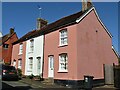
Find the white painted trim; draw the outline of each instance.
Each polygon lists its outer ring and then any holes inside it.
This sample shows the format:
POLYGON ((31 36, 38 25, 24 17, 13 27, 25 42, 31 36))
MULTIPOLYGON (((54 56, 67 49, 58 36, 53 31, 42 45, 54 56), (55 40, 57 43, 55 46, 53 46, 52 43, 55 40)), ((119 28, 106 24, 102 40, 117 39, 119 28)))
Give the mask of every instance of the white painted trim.
POLYGON ((120 57, 116 50, 115 49, 113 45, 112 46, 112 50, 114 51, 118 58, 120 57))
POLYGON ((56 71, 59 73, 68 73, 68 70, 60 70, 56 71))
POLYGON ((77 24, 78 23, 86 16, 93 10, 94 10, 97 17, 100 22, 105 29, 108 34, 110 37, 111 39, 112 37, 112 35, 111 34, 106 27, 102 22, 101 19, 100 19, 98 14, 97 13, 96 9, 93 7, 92 8, 88 10, 85 14, 76 20, 77 24))

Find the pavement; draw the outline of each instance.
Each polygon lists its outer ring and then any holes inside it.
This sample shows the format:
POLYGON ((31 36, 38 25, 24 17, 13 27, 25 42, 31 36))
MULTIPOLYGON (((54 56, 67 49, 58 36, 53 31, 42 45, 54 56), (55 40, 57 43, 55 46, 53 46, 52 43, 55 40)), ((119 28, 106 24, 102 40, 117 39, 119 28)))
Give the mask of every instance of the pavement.
MULTIPOLYGON (((75 89, 64 86, 61 86, 57 84, 43 81, 36 80, 32 80, 27 78, 24 78, 21 80, 18 81, 29 85, 33 88, 38 90, 38 89, 42 90, 43 89, 47 90, 47 89, 49 90, 52 89, 50 90, 56 89, 54 90, 58 89, 56 90, 62 90, 60 89, 65 90, 71 90, 69 89, 74 90, 85 90, 83 89, 75 89), (45 88, 46 88, 46 89, 45 89, 45 88)), ((92 90, 120 90, 116 88, 115 89, 114 85, 103 85, 105 86, 93 87, 92 90)))
POLYGON ((24 78, 21 80, 18 81, 29 85, 33 88, 66 88, 66 87, 58 85, 53 83, 42 81, 37 80, 33 80, 26 78, 24 78))

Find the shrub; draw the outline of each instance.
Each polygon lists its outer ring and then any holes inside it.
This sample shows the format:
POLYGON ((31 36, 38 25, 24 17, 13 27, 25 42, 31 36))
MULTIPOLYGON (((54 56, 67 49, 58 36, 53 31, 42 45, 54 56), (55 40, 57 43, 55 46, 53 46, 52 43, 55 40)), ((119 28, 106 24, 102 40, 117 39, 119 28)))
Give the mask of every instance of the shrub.
POLYGON ((18 68, 17 70, 18 74, 18 77, 21 78, 22 76, 22 70, 18 68))
POLYGON ((32 74, 28 77, 31 79, 35 78, 34 77, 34 75, 32 74))

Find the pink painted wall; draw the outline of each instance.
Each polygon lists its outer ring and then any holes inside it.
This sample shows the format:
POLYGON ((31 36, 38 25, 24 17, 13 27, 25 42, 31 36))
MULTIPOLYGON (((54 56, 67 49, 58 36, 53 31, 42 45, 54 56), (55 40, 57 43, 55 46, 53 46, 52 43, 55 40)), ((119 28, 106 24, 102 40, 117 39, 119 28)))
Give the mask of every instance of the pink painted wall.
POLYGON ((84 78, 84 75, 93 75, 95 78, 96 79, 104 78, 103 68, 103 64, 113 65, 113 63, 118 64, 118 61, 116 56, 112 49, 112 42, 110 37, 105 30, 98 20, 93 10, 84 20, 77 25, 77 58, 78 56, 77 63, 77 69, 78 73, 77 74, 77 78, 81 80, 82 79, 84 78), (96 31, 97 29, 97 33, 96 31))
MULTIPOLYGON (((12 52, 12 63, 14 59, 16 60, 16 68, 18 67, 18 59, 22 59, 22 73, 23 75, 25 74, 25 55, 26 55, 26 41, 22 42, 23 43, 23 54, 19 55, 19 45, 20 45, 20 43, 13 45, 13 52, 12 52)), ((13 63, 12 64, 13 64, 13 63)))
POLYGON ((50 55, 54 55, 54 79, 64 79, 68 80, 77 79, 77 74, 74 73, 77 73, 77 62, 76 64, 77 56, 76 58, 77 53, 76 42, 77 44, 76 39, 76 25, 74 25, 72 26, 66 27, 68 31, 68 46, 60 47, 59 46, 59 30, 62 30, 60 29, 58 30, 45 35, 45 39, 44 54, 44 78, 48 78, 48 56, 50 55), (67 53, 68 55, 68 73, 64 73, 58 72, 59 66, 59 54, 61 54, 62 53, 67 53))

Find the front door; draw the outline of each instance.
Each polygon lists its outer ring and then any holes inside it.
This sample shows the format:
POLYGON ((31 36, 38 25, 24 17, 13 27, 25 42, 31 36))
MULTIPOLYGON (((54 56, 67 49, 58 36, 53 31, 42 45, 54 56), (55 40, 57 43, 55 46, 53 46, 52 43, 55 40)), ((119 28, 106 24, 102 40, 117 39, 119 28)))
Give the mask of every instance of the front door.
POLYGON ((48 77, 53 78, 54 76, 54 56, 49 56, 48 59, 48 77))

